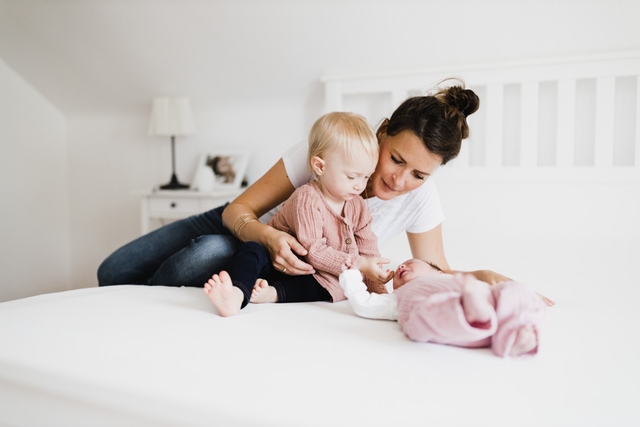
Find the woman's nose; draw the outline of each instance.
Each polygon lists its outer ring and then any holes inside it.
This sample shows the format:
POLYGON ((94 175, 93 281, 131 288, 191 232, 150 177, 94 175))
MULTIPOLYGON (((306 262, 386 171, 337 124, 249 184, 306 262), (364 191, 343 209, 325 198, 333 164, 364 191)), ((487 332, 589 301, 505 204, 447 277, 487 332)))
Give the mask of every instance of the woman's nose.
POLYGON ((406 178, 403 172, 400 172, 393 175, 393 182, 394 188, 395 190, 399 190, 403 188, 406 178))

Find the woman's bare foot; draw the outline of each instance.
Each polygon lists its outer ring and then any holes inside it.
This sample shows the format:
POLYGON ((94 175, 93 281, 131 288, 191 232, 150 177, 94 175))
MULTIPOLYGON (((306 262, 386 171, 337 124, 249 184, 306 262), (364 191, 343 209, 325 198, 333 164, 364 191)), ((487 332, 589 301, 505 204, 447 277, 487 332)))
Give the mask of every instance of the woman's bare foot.
POLYGON ((264 279, 258 278, 255 283, 252 293, 250 301, 252 303, 276 303, 278 299, 277 293, 274 287, 269 286, 268 282, 264 279))
POLYGON ((229 275, 226 271, 222 271, 218 274, 214 274, 204 285, 204 291, 208 298, 216 308, 222 317, 232 316, 238 314, 242 306, 244 295, 242 291, 233 285, 229 275))
POLYGON ((462 304, 466 320, 472 326, 478 328, 487 329, 491 327, 491 323, 492 315, 495 310, 491 302, 493 298, 489 287, 486 283, 475 280, 466 280, 464 284, 462 296, 462 304))
POLYGON ((538 343, 538 339, 537 332, 534 326, 530 325, 521 327, 516 336, 515 341, 509 353, 510 356, 518 356, 530 353, 537 349, 538 343))

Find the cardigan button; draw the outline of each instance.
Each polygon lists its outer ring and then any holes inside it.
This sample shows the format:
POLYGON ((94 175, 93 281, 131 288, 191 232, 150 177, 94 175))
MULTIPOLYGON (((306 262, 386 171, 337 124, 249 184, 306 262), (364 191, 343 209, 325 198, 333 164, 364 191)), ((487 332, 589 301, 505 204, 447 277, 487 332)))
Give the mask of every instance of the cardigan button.
POLYGON ((352 243, 352 239, 351 238, 347 238, 345 241, 346 244, 349 245, 352 243))

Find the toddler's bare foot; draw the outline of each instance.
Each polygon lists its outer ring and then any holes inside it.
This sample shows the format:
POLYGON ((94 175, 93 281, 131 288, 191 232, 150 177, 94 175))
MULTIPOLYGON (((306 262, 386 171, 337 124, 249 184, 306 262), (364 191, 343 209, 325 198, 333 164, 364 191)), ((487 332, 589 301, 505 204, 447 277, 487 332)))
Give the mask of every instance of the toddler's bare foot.
POLYGON ((218 274, 214 274, 204 285, 204 291, 208 298, 216 308, 222 317, 226 317, 238 314, 241 308, 244 299, 244 295, 241 290, 233 285, 229 275, 226 271, 222 271, 218 274))
POLYGON ((534 326, 530 325, 521 327, 516 336, 515 341, 509 353, 510 356, 517 356, 522 355, 533 352, 537 348, 538 344, 538 339, 537 332, 534 326))
POLYGON ((255 283, 252 293, 250 301, 252 303, 276 303, 278 300, 277 293, 274 287, 268 285, 268 282, 264 279, 258 278, 255 283))
POLYGON ((472 326, 478 328, 487 329, 491 327, 491 323, 492 315, 495 310, 493 305, 491 304, 492 298, 491 292, 487 284, 474 280, 466 280, 464 284, 462 299, 463 308, 466 320, 472 326))

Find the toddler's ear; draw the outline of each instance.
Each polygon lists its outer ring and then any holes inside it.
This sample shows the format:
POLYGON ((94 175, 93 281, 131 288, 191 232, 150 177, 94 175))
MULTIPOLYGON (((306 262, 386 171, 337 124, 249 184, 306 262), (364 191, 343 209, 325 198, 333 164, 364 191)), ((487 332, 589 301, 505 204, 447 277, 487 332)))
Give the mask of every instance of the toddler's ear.
POLYGON ((310 161, 310 165, 313 171, 316 176, 321 176, 324 174, 325 166, 325 162, 321 157, 317 156, 313 156, 310 161))

